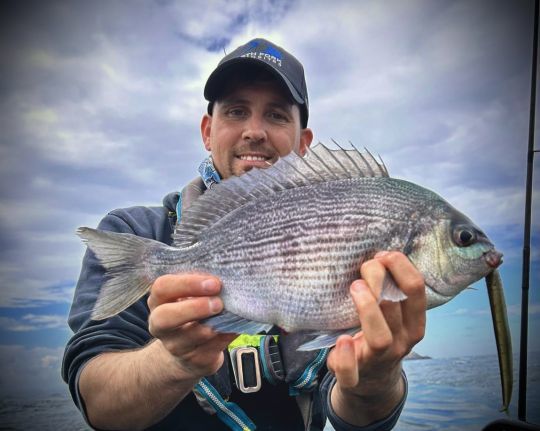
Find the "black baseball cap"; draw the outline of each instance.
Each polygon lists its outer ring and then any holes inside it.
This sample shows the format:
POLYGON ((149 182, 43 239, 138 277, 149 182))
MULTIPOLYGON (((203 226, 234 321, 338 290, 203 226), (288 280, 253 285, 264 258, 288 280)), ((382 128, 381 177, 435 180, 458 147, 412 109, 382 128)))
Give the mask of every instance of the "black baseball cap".
POLYGON ((204 89, 204 98, 210 102, 208 106, 208 113, 211 114, 213 103, 219 97, 229 73, 235 67, 241 67, 241 65, 258 65, 269 72, 285 85, 295 103, 297 103, 300 109, 302 128, 307 127, 309 111, 307 88, 302 64, 292 55, 280 47, 265 39, 257 38, 239 47, 223 58, 209 77, 204 89))

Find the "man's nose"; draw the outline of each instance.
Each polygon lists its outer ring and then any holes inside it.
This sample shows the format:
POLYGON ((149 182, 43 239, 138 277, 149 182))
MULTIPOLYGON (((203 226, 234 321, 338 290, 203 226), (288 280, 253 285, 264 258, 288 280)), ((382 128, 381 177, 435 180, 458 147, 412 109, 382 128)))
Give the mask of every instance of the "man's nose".
POLYGON ((265 126, 263 119, 253 116, 246 122, 242 137, 244 140, 258 142, 264 142, 267 138, 267 134, 265 126))

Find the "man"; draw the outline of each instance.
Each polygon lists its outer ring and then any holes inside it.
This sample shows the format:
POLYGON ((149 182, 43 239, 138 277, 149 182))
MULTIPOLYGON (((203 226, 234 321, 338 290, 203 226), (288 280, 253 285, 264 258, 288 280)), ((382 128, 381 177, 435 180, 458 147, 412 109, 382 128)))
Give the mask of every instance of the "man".
MULTIPOLYGON (((92 321, 89 317, 103 281, 103 270, 92 252, 86 252, 69 322, 75 334, 67 345, 63 365, 63 377, 68 383, 75 402, 93 427, 101 429, 170 429, 187 430, 250 429, 252 420, 259 430, 323 429, 327 416, 337 430, 381 430, 393 428, 402 408, 406 394, 406 381, 401 370, 401 360, 424 335, 425 319, 425 299, 423 278, 405 256, 397 252, 384 252, 360 266, 361 279, 351 285, 351 296, 358 310, 363 331, 353 337, 342 335, 328 355, 325 368, 323 351, 306 356, 290 347, 295 335, 281 335, 278 344, 283 356, 283 372, 277 382, 263 382, 260 390, 254 393, 242 393, 232 371, 227 347, 238 334, 219 334, 197 321, 221 312, 223 306, 219 294, 222 282, 214 275, 189 273, 165 275, 155 281, 148 296, 114 317, 101 321, 92 321), (378 302, 377 298, 387 271, 409 298, 400 303, 378 302), (309 364, 316 364, 309 390, 303 390, 293 382, 309 364)), ((170 243, 176 217, 206 188, 233 175, 241 175, 254 167, 266 167, 292 151, 304 156, 314 136, 307 126, 309 109, 303 67, 294 57, 281 48, 263 39, 254 39, 223 58, 208 80, 204 94, 210 105, 200 124, 204 146, 212 155, 200 166, 201 177, 182 191, 166 196, 163 208, 138 207, 112 211, 101 221, 99 229, 132 233, 170 243)))

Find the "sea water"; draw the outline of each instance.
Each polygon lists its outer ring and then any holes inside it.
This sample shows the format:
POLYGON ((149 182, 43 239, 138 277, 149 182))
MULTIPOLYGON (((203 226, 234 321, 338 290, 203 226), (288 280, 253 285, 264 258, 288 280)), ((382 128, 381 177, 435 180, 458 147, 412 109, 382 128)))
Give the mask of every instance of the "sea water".
MULTIPOLYGON (((404 368, 408 378, 409 392, 405 408, 395 429, 401 431, 426 430, 465 431, 463 430, 479 431, 490 421, 500 418, 517 418, 517 364, 515 371, 513 399, 508 414, 498 412, 502 402, 498 366, 496 356, 472 356, 455 358, 415 360, 404 361, 404 368)), ((55 395, 50 397, 31 400, 11 398, 0 400, 0 430, 9 430, 78 431, 89 430, 71 400, 64 396, 55 395)), ((540 425, 540 351, 529 355, 527 410, 527 421, 540 425)), ((329 431, 333 429, 329 424, 324 431, 329 431)), ((519 363, 515 357, 514 364, 519 363)))
MULTIPOLYGON (((502 396, 500 378, 497 357, 492 355, 454 358, 404 361, 404 367, 409 381, 409 393, 404 410, 395 429, 403 431, 422 430, 460 430, 480 430, 491 421, 504 418, 517 419, 518 383, 518 358, 514 357, 514 390, 508 414, 501 412, 502 396)), ((527 421, 540 425, 540 351, 528 355, 527 398, 527 421)))

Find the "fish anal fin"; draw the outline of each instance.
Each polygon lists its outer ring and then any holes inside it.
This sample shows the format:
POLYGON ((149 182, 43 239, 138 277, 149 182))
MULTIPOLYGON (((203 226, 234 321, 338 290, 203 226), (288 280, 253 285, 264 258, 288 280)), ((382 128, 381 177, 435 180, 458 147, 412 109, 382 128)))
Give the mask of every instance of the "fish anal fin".
POLYGON ((351 328, 345 329, 324 333, 315 333, 316 338, 303 344, 299 346, 297 350, 302 351, 308 351, 317 350, 325 348, 329 348, 333 347, 336 343, 338 338, 342 335, 353 335, 360 331, 360 328, 356 327, 357 328, 351 328))
POLYGON ((267 332, 271 329, 273 325, 269 323, 253 321, 242 317, 226 310, 219 314, 202 320, 199 323, 209 326, 217 332, 224 333, 234 333, 254 335, 263 332, 267 332))

